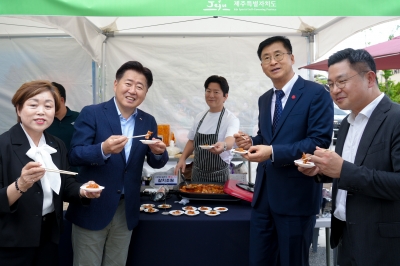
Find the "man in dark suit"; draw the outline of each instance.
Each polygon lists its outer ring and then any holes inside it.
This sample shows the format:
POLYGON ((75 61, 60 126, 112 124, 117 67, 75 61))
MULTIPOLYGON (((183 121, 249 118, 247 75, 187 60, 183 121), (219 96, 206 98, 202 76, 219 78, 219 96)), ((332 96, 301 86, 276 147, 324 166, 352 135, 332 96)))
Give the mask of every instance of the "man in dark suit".
POLYGON ((94 180, 100 185, 105 187, 101 200, 92 201, 89 207, 82 207, 75 204, 70 204, 65 217, 73 223, 72 232, 72 242, 74 253, 74 265, 125 265, 127 257, 132 230, 138 223, 139 213, 141 177, 144 160, 147 156, 147 163, 154 168, 162 168, 168 160, 165 143, 157 139, 153 139, 156 143, 147 145, 140 142, 141 138, 127 138, 136 135, 144 135, 149 131, 153 131, 153 136, 157 136, 157 125, 154 117, 137 108, 144 100, 153 79, 151 71, 136 61, 129 61, 121 66, 117 71, 114 86, 115 97, 104 103, 84 107, 75 123, 75 130, 71 143, 69 158, 71 165, 80 166, 79 175, 79 180, 94 180))
POLYGON ((290 42, 286 37, 275 36, 261 42, 257 51, 264 73, 272 80, 274 88, 263 94, 259 99, 259 128, 257 136, 250 138, 245 134, 240 133, 235 135, 237 145, 248 150, 248 154, 244 156, 249 161, 258 162, 257 175, 252 205, 251 227, 250 234, 250 265, 283 265, 287 266, 308 265, 309 250, 311 243, 316 216, 319 212, 322 187, 297 171, 294 160, 299 159, 303 152, 313 151, 318 146, 329 147, 331 140, 333 128, 333 104, 328 92, 321 85, 303 79, 293 71, 294 58, 290 42))
POLYGON ((338 262, 339 266, 351 266, 400 265, 400 122, 400 105, 394 103, 380 91, 377 83, 375 62, 369 53, 364 50, 345 49, 334 54, 328 59, 329 73, 328 82, 333 100, 342 109, 352 111, 343 121, 339 130, 335 152, 318 148, 309 159, 315 163, 316 167, 309 169, 299 167, 299 170, 308 175, 315 176, 318 182, 333 181, 332 214, 331 226, 332 230, 330 242, 333 248, 339 245, 338 262))

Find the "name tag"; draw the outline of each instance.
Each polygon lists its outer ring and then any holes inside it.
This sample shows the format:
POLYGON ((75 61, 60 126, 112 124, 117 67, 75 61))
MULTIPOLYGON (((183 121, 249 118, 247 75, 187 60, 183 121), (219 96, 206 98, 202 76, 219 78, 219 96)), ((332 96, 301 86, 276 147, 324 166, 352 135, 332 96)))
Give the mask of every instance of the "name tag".
POLYGON ((177 185, 178 183, 178 179, 177 175, 161 175, 157 176, 153 176, 154 181, 154 185, 177 185))

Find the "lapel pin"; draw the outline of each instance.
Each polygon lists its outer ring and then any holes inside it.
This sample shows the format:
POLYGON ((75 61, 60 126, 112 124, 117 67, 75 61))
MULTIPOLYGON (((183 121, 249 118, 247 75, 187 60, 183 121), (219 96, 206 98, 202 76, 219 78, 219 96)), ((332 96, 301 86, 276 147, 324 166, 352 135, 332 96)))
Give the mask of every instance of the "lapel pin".
POLYGON ((296 97, 295 95, 292 95, 291 99, 292 98, 293 101, 296 97))
POLYGON ((142 118, 138 118, 141 120, 142 120, 142 118))

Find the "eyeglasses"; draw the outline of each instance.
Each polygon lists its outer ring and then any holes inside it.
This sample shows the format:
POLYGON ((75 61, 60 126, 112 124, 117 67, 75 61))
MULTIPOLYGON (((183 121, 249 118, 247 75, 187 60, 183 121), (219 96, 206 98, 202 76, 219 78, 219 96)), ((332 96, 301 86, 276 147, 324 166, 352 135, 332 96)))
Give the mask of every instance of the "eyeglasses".
MULTIPOLYGON (((282 61, 284 57, 284 54, 286 54, 291 55, 292 53, 275 53, 273 56, 274 60, 277 61, 282 61)), ((261 61, 262 61, 262 64, 269 64, 271 62, 272 58, 273 57, 268 56, 264 57, 261 61)))
POLYGON ((362 74, 360 73, 368 72, 366 71, 362 71, 360 72, 359 72, 352 76, 346 79, 342 80, 338 80, 334 82, 330 83, 327 83, 328 86, 330 91, 331 91, 335 88, 334 87, 335 84, 337 88, 342 89, 345 87, 347 82, 352 78, 356 76, 362 74))

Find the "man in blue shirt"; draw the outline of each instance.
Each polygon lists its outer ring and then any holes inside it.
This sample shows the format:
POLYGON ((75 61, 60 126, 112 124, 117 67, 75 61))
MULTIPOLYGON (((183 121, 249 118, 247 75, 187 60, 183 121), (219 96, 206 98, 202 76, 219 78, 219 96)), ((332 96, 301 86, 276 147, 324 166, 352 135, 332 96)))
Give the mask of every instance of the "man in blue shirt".
POLYGON ((141 177, 145 157, 152 168, 162 168, 168 160, 166 146, 161 140, 153 138, 154 143, 146 145, 139 141, 145 138, 128 138, 134 136, 144 135, 149 131, 153 131, 153 136, 157 136, 157 124, 154 117, 137 108, 145 99, 153 80, 151 71, 140 63, 136 61, 129 61, 121 66, 117 71, 114 86, 115 96, 107 102, 84 107, 76 121, 69 156, 69 161, 71 165, 79 166, 78 181, 93 180, 100 185, 105 187, 100 200, 92 201, 89 207, 83 207, 76 204, 70 204, 67 211, 66 218, 73 223, 72 230, 72 242, 74 253, 74 265, 125 265, 132 231, 139 221, 141 177))

